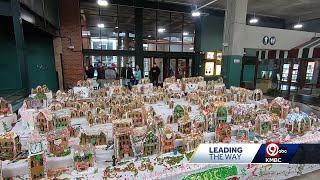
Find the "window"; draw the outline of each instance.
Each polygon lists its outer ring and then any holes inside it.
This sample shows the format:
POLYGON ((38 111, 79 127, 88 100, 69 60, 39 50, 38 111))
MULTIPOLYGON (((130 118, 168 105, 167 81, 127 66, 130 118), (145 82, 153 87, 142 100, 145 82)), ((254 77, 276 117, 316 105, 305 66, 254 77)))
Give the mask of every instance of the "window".
POLYGON ((143 16, 143 28, 144 32, 143 43, 143 49, 146 51, 154 51, 177 52, 193 52, 194 36, 194 30, 195 28, 193 20, 190 14, 181 13, 177 12, 171 12, 162 10, 148 9, 144 9, 143 16))
POLYGON ((306 75, 306 80, 309 82, 312 80, 315 66, 315 62, 308 62, 307 70, 306 75))
POLYGON ((90 3, 82 1, 81 0, 80 5, 81 10, 80 13, 81 17, 82 35, 82 39, 83 49, 89 49, 112 50, 134 50, 135 46, 135 14, 134 7, 111 4, 109 6, 101 8, 97 3, 90 3))

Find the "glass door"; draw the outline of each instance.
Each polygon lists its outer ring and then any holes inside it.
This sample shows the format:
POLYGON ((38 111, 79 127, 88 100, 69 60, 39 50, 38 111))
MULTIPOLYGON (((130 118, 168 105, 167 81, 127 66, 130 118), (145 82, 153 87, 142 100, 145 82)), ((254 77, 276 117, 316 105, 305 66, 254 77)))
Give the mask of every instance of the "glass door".
POLYGON ((311 82, 313 77, 315 66, 315 62, 308 62, 307 70, 306 75, 306 81, 307 83, 311 82))
POLYGON ((177 77, 176 74, 176 59, 170 59, 169 70, 169 76, 167 77, 173 77, 171 76, 177 77))
POLYGON ((183 78, 187 76, 187 68, 186 59, 178 59, 177 75, 178 77, 176 78, 180 79, 183 78))

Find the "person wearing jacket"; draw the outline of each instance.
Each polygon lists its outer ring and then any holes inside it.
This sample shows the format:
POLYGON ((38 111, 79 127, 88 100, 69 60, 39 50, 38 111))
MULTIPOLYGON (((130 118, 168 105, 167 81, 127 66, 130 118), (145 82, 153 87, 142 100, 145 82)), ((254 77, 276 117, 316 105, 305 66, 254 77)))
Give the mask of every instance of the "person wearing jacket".
POLYGON ((156 65, 158 64, 154 63, 152 68, 151 69, 151 80, 153 84, 153 86, 158 86, 158 78, 160 74, 160 68, 156 65))
POLYGON ((135 74, 134 72, 135 83, 133 84, 137 85, 139 82, 139 81, 142 77, 141 71, 138 65, 136 65, 135 74))
POLYGON ((111 65, 110 66, 109 65, 105 71, 105 76, 106 82, 107 84, 111 83, 116 80, 117 75, 115 70, 113 69, 111 65))
POLYGON ((132 69, 129 65, 129 63, 127 63, 125 68, 124 66, 121 71, 121 74, 123 85, 130 89, 131 89, 131 81, 133 78, 133 74, 132 69))
POLYGON ((103 67, 101 62, 98 63, 97 74, 97 83, 99 84, 99 88, 102 88, 106 86, 104 86, 105 82, 105 77, 104 72, 105 74, 104 68, 105 67, 103 67))

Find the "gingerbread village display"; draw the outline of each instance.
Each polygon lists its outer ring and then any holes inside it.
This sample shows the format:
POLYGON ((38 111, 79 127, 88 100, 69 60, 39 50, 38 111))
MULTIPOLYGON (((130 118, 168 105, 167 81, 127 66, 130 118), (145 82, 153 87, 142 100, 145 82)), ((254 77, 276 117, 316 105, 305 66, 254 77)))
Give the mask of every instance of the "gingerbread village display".
MULTIPOLYGON (((267 138, 271 141, 284 142, 288 141, 288 137, 301 136, 319 126, 319 119, 313 114, 307 114, 292 106, 290 102, 280 97, 273 99, 269 105, 263 97, 261 89, 252 91, 236 87, 226 88, 222 80, 205 82, 202 77, 194 77, 177 80, 173 77, 165 80, 164 87, 153 88, 149 81, 145 79, 140 80, 140 85, 132 87, 132 92, 121 86, 119 82, 113 82, 107 88, 95 90, 89 82, 79 81, 76 87, 66 92, 59 91, 54 94, 45 86, 40 86, 33 90, 30 98, 26 99, 23 106, 19 111, 21 118, 14 129, 19 129, 13 132, 4 132, 0 135, 1 153, 1 160, 20 162, 19 159, 26 158, 28 163, 28 179, 42 179, 58 177, 62 175, 76 177, 92 175, 101 175, 101 177, 113 177, 114 175, 108 171, 99 172, 104 168, 121 164, 121 162, 138 161, 144 158, 153 157, 161 155, 171 156, 193 152, 202 143, 228 143, 232 142, 251 143, 264 142, 267 138), (18 158, 19 154, 29 151, 28 156, 18 158), (29 130, 29 134, 24 133, 22 138, 20 133, 25 130, 29 130), (53 167, 52 162, 56 162, 53 167)), ((10 114, 10 106, 5 100, 0 99, 2 115, 10 114)), ((9 178, 13 176, 5 176, 9 178)))

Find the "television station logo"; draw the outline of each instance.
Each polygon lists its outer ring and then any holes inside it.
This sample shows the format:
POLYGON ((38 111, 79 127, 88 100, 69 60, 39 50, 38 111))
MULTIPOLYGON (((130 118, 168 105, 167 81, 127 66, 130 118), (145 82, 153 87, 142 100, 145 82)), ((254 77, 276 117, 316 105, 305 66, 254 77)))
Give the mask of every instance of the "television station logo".
POLYGON ((265 157, 266 155, 265 162, 274 163, 280 163, 282 162, 281 157, 282 154, 287 154, 287 149, 282 147, 283 148, 280 148, 280 144, 278 143, 268 142, 270 143, 266 143, 266 152, 265 157))

